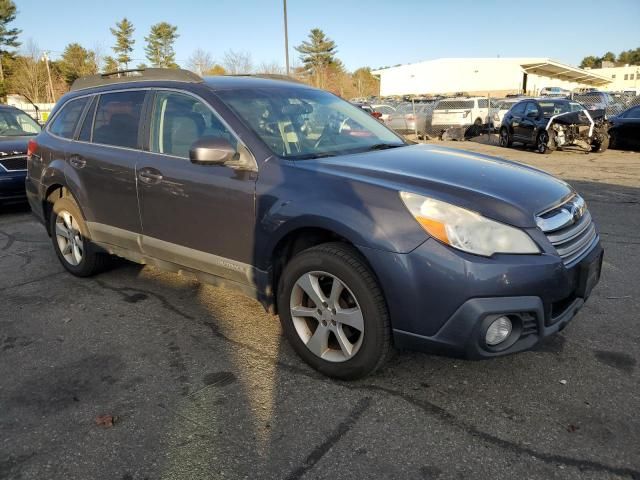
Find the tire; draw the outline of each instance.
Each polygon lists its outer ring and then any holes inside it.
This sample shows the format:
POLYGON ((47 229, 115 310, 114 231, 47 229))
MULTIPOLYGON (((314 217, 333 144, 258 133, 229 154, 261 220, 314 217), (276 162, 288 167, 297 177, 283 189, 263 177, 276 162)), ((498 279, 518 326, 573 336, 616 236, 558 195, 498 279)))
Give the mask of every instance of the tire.
POLYGON ((52 242, 57 256, 65 269, 74 275, 80 277, 85 277, 93 275, 106 269, 110 262, 110 256, 103 252, 90 241, 86 224, 79 207, 72 197, 66 196, 59 199, 54 203, 50 218, 50 229, 52 242))
POLYGON ((543 130, 538 133, 536 139, 535 148, 537 152, 543 154, 547 154, 552 153, 555 149, 554 142, 550 141, 550 135, 547 130, 543 130))
POLYGON ((610 140, 609 136, 605 134, 606 135, 603 135, 600 141, 597 140, 592 143, 591 147, 591 151, 595 153, 602 153, 607 150, 610 146, 610 140))
POLYGON ((374 372, 385 363, 391 352, 390 319, 384 298, 377 280, 361 255, 352 247, 339 243, 327 243, 303 251, 290 260, 281 275, 278 291, 278 308, 284 334, 298 355, 313 368, 330 377, 346 380, 361 378, 374 372), (343 287, 336 303, 331 294, 334 284, 343 287))
POLYGON ((499 137, 499 143, 501 147, 507 148, 511 147, 513 142, 512 137, 506 127, 502 127, 500 130, 499 137))
POLYGON ((609 142, 608 149, 616 149, 618 148, 616 136, 615 132, 610 132, 609 135, 609 142))

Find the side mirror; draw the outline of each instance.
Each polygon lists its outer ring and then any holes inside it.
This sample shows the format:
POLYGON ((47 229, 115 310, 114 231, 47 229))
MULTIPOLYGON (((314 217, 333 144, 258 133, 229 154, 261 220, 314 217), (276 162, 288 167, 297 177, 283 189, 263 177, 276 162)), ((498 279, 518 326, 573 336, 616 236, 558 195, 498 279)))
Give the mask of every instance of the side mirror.
POLYGON ((235 159, 237 153, 234 147, 225 138, 209 136, 204 136, 193 143, 189 152, 189 157, 191 162, 197 164, 202 164, 221 165, 227 162, 235 159))

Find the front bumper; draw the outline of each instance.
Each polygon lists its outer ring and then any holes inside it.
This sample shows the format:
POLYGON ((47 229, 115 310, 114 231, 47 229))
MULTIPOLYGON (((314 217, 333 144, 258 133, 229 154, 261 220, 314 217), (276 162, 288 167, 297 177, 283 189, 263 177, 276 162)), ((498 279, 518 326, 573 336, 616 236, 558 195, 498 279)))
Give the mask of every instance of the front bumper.
POLYGON ((362 249, 380 279, 391 315, 395 347, 475 359, 499 356, 529 349, 546 337, 563 329, 582 307, 590 291, 585 294, 583 266, 588 262, 593 263, 601 262, 603 249, 598 241, 587 255, 570 268, 566 268, 559 257, 546 253, 538 255, 497 255, 492 258, 484 258, 457 251, 430 239, 409 254, 384 253, 368 249, 362 249), (484 343, 485 332, 491 320, 502 314, 514 319, 514 340, 492 349, 484 343))
POLYGON ((3 172, 0 166, 0 203, 20 202, 25 200, 26 196, 25 191, 25 182, 26 172, 18 171, 20 172, 3 172))

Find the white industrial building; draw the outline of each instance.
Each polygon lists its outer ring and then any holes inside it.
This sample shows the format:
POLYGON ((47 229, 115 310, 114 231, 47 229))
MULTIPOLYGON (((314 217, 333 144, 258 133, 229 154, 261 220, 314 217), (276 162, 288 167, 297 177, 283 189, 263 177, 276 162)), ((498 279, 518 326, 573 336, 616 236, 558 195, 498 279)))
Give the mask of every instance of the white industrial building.
POLYGON ((611 78, 601 74, 596 70, 587 70, 560 63, 548 58, 444 58, 381 69, 371 72, 380 78, 380 95, 385 96, 395 95, 446 94, 461 92, 484 95, 504 95, 510 93, 523 93, 537 95, 543 87, 561 87, 571 90, 582 87, 608 88, 611 78))
POLYGON ((640 65, 625 65, 623 66, 613 66, 587 70, 593 73, 609 78, 611 82, 607 89, 613 91, 620 91, 633 90, 640 91, 640 65))

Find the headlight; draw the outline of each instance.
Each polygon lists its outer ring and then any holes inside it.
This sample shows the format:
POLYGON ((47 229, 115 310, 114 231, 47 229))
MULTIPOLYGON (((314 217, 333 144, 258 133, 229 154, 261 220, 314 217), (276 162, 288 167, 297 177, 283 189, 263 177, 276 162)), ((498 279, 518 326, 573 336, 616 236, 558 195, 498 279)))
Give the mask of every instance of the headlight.
POLYGON ((400 192, 401 198, 410 212, 428 234, 446 244, 463 251, 484 256, 490 256, 496 253, 529 254, 539 253, 539 249, 533 241, 524 231, 486 218, 475 212, 440 201, 408 192, 400 192))

